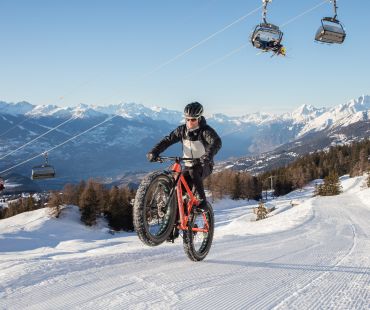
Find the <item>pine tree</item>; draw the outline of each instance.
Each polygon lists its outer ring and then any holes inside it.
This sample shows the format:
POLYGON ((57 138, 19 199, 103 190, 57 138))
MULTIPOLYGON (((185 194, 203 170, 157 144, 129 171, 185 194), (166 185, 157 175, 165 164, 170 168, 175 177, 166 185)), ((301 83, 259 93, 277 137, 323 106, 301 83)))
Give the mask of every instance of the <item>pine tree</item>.
POLYGON ((259 201, 261 198, 262 200, 262 184, 257 177, 253 176, 252 179, 252 183, 253 193, 253 199, 259 201))
POLYGON ((279 176, 276 181, 275 183, 274 190, 274 194, 275 196, 279 196, 284 195, 292 191, 293 187, 292 181, 287 177, 283 176, 279 176))
POLYGON ((331 171, 328 176, 324 178, 324 183, 319 190, 319 195, 326 196, 339 195, 342 191, 342 187, 337 173, 333 171, 331 171))
POLYGON ((240 174, 238 173, 236 173, 233 179, 233 185, 232 190, 231 197, 233 200, 237 200, 241 198, 241 190, 242 192, 241 185, 240 174))
POLYGON ((109 196, 109 200, 107 212, 108 216, 109 224, 113 229, 118 230, 133 231, 132 206, 130 202, 132 194, 128 189, 120 189, 116 186, 111 189, 109 196))
POLYGON ((85 223, 86 225, 91 226, 95 224, 96 224, 96 218, 98 210, 99 202, 97 195, 95 191, 93 181, 89 180, 88 184, 82 193, 81 197, 80 198, 79 205, 81 212, 81 221, 85 223))
POLYGON ((354 158, 355 163, 350 172, 350 176, 352 177, 355 176, 359 176, 363 174, 368 168, 368 159, 367 150, 363 148, 359 151, 358 152, 358 159, 356 158, 354 158))
POLYGON ((132 198, 130 190, 127 188, 123 188, 121 191, 121 195, 123 196, 124 208, 125 212, 123 218, 123 225, 122 229, 128 231, 132 231, 134 230, 133 221, 133 206, 131 203, 132 198))
POLYGON ((367 185, 370 189, 370 169, 368 172, 367 183, 367 185))
POLYGON ((266 218, 267 217, 267 213, 268 213, 266 208, 263 202, 261 200, 259 203, 258 209, 257 207, 256 214, 257 216, 256 221, 258 221, 266 218))
POLYGON ((109 202, 107 208, 108 217, 109 225, 114 229, 119 230, 121 227, 120 222, 120 218, 122 218, 123 212, 122 213, 123 202, 119 190, 117 186, 114 186, 111 190, 109 194, 109 202))

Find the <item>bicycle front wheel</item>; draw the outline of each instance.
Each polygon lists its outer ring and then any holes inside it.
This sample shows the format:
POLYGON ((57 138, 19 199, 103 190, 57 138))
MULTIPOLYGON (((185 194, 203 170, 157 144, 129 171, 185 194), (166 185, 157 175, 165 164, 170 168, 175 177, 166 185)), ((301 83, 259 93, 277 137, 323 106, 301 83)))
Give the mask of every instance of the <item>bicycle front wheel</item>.
POLYGON ((211 247, 214 231, 214 215, 212 207, 208 202, 204 211, 198 213, 193 209, 189 217, 189 226, 188 230, 184 231, 183 236, 183 242, 184 250, 187 255, 191 260, 196 261, 200 261, 204 259, 207 255, 211 247))
POLYGON ((174 181, 172 176, 164 172, 155 172, 146 176, 141 183, 137 191, 135 199, 133 216, 134 218, 134 228, 142 242, 150 246, 156 246, 164 242, 169 236, 173 229, 176 218, 177 207, 175 191, 170 192, 174 187, 174 181))

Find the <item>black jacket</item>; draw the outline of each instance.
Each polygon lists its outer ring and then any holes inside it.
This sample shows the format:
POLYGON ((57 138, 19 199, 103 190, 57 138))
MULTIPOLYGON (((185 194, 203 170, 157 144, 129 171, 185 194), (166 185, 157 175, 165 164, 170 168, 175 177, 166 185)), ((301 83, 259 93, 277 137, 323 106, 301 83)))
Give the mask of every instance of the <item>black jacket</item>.
POLYGON ((160 154, 170 146, 180 141, 184 144, 184 140, 196 141, 200 141, 204 147, 205 151, 205 154, 213 164, 213 158, 220 149, 222 145, 221 139, 213 128, 207 125, 205 118, 201 117, 199 124, 199 128, 195 130, 191 131, 187 129, 186 124, 181 125, 174 130, 167 136, 162 139, 157 145, 155 145, 151 152, 156 154, 160 154))

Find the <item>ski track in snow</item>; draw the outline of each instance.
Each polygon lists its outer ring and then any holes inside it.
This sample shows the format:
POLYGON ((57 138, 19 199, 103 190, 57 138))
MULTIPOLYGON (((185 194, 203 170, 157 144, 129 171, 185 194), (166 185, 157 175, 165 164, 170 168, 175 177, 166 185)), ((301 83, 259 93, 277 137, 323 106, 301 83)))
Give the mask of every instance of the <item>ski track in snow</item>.
MULTIPOLYGON (((197 263, 189 261, 182 250, 181 241, 150 248, 142 245, 135 234, 117 234, 110 237, 98 230, 87 230, 75 240, 61 237, 59 243, 31 247, 21 244, 18 249, 24 247, 24 251, 11 251, 0 253, 0 309, 186 309, 190 308, 213 309, 370 309, 370 190, 360 190, 363 178, 343 179, 344 194, 334 197, 309 198, 313 190, 293 193, 272 202, 279 207, 274 216, 263 221, 250 222, 252 204, 237 204, 232 210, 225 205, 215 205, 216 223, 216 232, 211 251, 205 261, 197 263), (301 204, 293 208, 288 205, 293 198, 301 204)), ((18 237, 33 241, 28 235, 46 226, 52 220, 44 220, 35 214, 32 218, 6 225, 4 237, 18 237)), ((58 233, 63 234, 82 225, 65 222, 66 228, 58 233)))

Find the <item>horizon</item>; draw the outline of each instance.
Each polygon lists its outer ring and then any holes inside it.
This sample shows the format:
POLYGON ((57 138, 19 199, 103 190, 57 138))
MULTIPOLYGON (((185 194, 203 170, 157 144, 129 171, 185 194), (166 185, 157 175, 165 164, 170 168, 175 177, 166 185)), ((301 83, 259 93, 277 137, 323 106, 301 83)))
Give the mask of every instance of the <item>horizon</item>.
POLYGON ((370 3, 365 2, 355 5, 346 1, 338 1, 338 16, 345 26, 348 35, 343 45, 329 46, 315 43, 313 38, 322 17, 333 14, 331 4, 318 1, 300 2, 289 0, 283 2, 275 1, 268 6, 268 20, 281 27, 284 32, 283 44, 287 47, 288 56, 284 58, 272 57, 267 54, 259 55, 248 41, 251 32, 261 20, 261 9, 246 17, 262 4, 260 0, 246 3, 240 0, 230 3, 208 0, 200 3, 194 0, 183 3, 164 1, 151 2, 147 0, 103 3, 83 0, 58 3, 42 0, 30 1, 4 1, 0 14, 0 42, 4 47, 0 61, 2 72, 0 79, 0 95, 6 101, 20 101, 35 102, 39 105, 75 106, 82 102, 91 105, 109 105, 115 102, 134 102, 149 106, 158 106, 179 110, 188 102, 198 101, 209 107, 210 113, 220 112, 226 114, 232 109, 236 115, 260 112, 285 113, 302 104, 330 107, 350 100, 359 94, 370 93, 367 73, 370 69, 367 52, 370 43, 363 38, 366 29, 370 28, 366 13, 370 8, 370 3))

